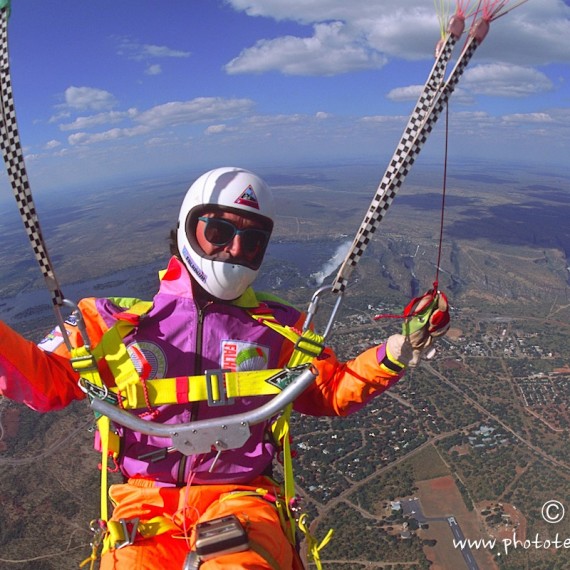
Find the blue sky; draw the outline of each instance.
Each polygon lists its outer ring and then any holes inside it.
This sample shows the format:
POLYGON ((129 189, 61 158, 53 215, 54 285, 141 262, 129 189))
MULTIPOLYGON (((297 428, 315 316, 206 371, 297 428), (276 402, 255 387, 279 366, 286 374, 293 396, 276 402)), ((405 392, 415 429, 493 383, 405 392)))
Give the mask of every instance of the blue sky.
MULTIPOLYGON (((440 28, 433 0, 117 0, 39 2, 35 0, 13 0, 9 29, 11 69, 20 133, 33 190, 74 187, 128 179, 181 174, 230 163, 250 167, 341 161, 378 160, 380 175, 389 159, 431 66, 440 28)), ((450 156, 566 166, 570 149, 570 6, 561 0, 530 0, 494 22, 452 97, 450 109, 450 156)), ((441 123, 421 155, 441 157, 441 123)))

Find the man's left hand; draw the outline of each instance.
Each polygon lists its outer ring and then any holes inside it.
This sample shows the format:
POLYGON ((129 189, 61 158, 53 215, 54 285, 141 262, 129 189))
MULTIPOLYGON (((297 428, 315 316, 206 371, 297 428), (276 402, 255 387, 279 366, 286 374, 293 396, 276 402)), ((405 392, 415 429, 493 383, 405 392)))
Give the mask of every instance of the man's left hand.
POLYGON ((446 295, 439 291, 430 290, 422 296, 412 300, 404 310, 404 314, 407 318, 404 323, 402 331, 413 352, 412 365, 417 364, 422 354, 433 344, 433 340, 446 334, 450 326, 449 304, 446 295))

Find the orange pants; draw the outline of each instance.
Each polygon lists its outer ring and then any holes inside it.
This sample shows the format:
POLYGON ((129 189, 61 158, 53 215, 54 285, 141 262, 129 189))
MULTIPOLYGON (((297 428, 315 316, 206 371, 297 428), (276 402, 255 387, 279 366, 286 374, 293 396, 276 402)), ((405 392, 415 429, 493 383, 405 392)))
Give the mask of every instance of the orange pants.
POLYGON ((168 529, 153 536, 137 536, 134 544, 118 549, 105 551, 101 560, 101 570, 182 570, 185 559, 195 542, 194 527, 197 522, 209 521, 230 514, 236 515, 246 530, 252 549, 241 552, 222 555, 203 562, 199 570, 243 569, 260 570, 286 570, 303 568, 293 548, 283 532, 275 506, 258 495, 238 495, 238 491, 254 491, 258 488, 271 489, 266 478, 251 482, 251 486, 234 485, 193 486, 182 488, 153 487, 151 482, 140 480, 132 480, 125 484, 110 486, 110 497, 115 506, 111 521, 128 520, 138 517, 142 523, 158 517, 168 522, 168 529))

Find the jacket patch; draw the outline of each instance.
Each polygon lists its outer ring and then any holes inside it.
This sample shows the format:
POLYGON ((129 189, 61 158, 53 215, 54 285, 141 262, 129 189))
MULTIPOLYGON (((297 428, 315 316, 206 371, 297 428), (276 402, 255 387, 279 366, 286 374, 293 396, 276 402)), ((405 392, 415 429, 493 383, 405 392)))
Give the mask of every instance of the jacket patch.
MULTIPOLYGON (((38 347, 42 350, 46 352, 52 352, 56 350, 59 346, 63 344, 64 340, 59 327, 56 327, 45 337, 38 343, 38 347)), ((66 331, 68 335, 68 337, 70 332, 66 331)))
POLYGON ((155 343, 147 341, 137 341, 128 345, 127 349, 138 373, 142 375, 145 373, 146 379, 164 378, 166 374, 166 370, 167 366, 166 357, 162 349, 155 343))
POLYGON ((255 343, 232 340, 222 340, 221 361, 221 368, 233 371, 247 371, 267 369, 269 357, 269 348, 255 343))

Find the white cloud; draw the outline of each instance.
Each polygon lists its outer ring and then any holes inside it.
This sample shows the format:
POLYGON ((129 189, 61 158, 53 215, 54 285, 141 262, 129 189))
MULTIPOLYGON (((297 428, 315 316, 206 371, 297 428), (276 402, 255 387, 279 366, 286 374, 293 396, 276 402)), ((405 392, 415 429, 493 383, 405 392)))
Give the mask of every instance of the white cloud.
MULTIPOLYGON (((408 85, 410 86, 401 87, 392 89, 387 95, 388 99, 395 102, 399 102, 416 101, 422 92, 424 87, 423 85, 408 85)), ((456 86, 451 96, 451 100, 453 104, 470 105, 474 103, 474 99, 465 89, 456 86)))
POLYGON ((112 108, 116 102, 115 97, 110 93, 102 89, 87 87, 82 87, 70 86, 65 91, 65 104, 70 108, 77 110, 95 110, 95 111, 112 108))
POLYGON ((320 111, 315 114, 315 118, 319 120, 324 120, 330 118, 331 116, 330 114, 325 112, 320 111))
POLYGON ((160 65, 158 64, 151 64, 153 65, 149 65, 144 72, 148 75, 158 75, 162 73, 162 69, 160 65))
POLYGON ((225 120, 245 115, 253 108, 254 102, 249 99, 226 99, 219 97, 201 97, 192 100, 180 102, 171 102, 159 105, 141 113, 136 117, 136 121, 151 128, 160 128, 166 126, 171 126, 215 120, 225 120))
POLYGON ((191 56, 191 52, 173 49, 166 46, 151 44, 144 44, 132 39, 123 37, 119 39, 118 53, 130 59, 138 61, 161 58, 187 58, 191 56))
MULTIPOLYGON (((474 95, 479 95, 518 98, 551 91, 553 87, 552 81, 543 73, 532 68, 503 63, 495 63, 478 65, 467 69, 461 79, 460 86, 455 88, 450 98, 451 104, 474 105, 474 95)), ((387 95, 388 99, 396 102, 417 100, 423 89, 423 85, 410 85, 392 89, 387 95)))
POLYGON ((52 139, 46 143, 44 148, 47 150, 49 150, 54 149, 60 147, 62 143, 61 142, 54 139, 52 139))
POLYGON ((287 75, 315 75, 324 76, 362 69, 381 68, 386 62, 385 57, 369 48, 362 42, 348 34, 342 21, 323 24, 315 24, 313 37, 303 38, 287 36, 272 40, 260 40, 252 47, 244 50, 224 67, 229 74, 248 73, 258 73, 277 70, 287 75))
POLYGON ((473 93, 492 96, 513 97, 523 97, 534 94, 548 92, 554 87, 546 75, 532 68, 502 63, 480 65, 466 70, 462 82, 463 87, 473 93))
MULTIPOLYGON (((88 117, 80 117, 71 123, 59 126, 63 130, 76 130, 80 131, 68 137, 68 144, 73 145, 85 145, 139 136, 163 129, 199 123, 207 121, 224 121, 247 116, 253 107, 253 101, 246 99, 207 98, 203 97, 187 101, 165 103, 140 112, 133 108, 125 112, 117 112, 101 113, 88 117), (111 124, 123 120, 131 120, 136 125, 122 128, 113 128, 105 131, 94 133, 86 132, 86 130, 94 127, 111 124)), ((216 127, 210 127, 214 132, 216 127)))
POLYGON ((116 128, 98 133, 88 133, 82 132, 71 135, 67 138, 70 145, 85 145, 95 143, 104 142, 137 136, 148 133, 150 129, 146 126, 143 125, 131 128, 116 128))
POLYGON ((478 51, 478 58, 489 60, 499 58, 504 61, 521 65, 540 65, 556 62, 570 62, 570 43, 567 39, 570 35, 570 6, 562 0, 540 0, 540 2, 532 1, 527 2, 504 17, 491 24, 491 32, 478 51))
POLYGON ((229 131, 233 131, 237 130, 234 128, 230 128, 225 124, 215 124, 217 125, 212 125, 208 126, 205 132, 208 135, 212 135, 221 134, 229 131))
POLYGON ((166 146, 172 143, 172 138, 168 137, 151 137, 146 140, 144 144, 148 147, 157 147, 166 146))
POLYGON ((537 112, 533 113, 520 113, 502 116, 502 120, 506 123, 521 124, 552 123, 556 120, 548 113, 537 112))
POLYGON ((306 116, 298 114, 291 115, 280 114, 276 115, 258 115, 247 118, 244 122, 247 125, 252 127, 264 129, 269 127, 280 126, 284 125, 289 127, 293 124, 297 124, 299 123, 306 124, 306 116))
POLYGON ((95 114, 96 115, 78 117, 70 123, 64 123, 59 125, 60 130, 65 131, 88 129, 98 126, 116 123, 129 118, 134 118, 138 112, 134 107, 124 112, 113 111, 95 114))
MULTIPOLYGON (((331 75, 356 70, 381 67, 389 57, 413 60, 431 58, 439 36, 440 25, 433 3, 422 0, 384 0, 378 3, 367 0, 271 0, 225 0, 235 9, 251 16, 261 16, 280 20, 289 20, 313 27, 313 36, 307 37, 285 36, 261 40, 243 51, 226 65, 227 73, 256 73, 277 70, 285 74, 310 75, 331 75)), ((498 56, 504 61, 516 64, 542 64, 554 61, 570 63, 570 8, 561 0, 541 0, 523 4, 504 17, 491 24, 491 32, 478 50, 478 60, 494 61, 498 56)), ((504 4, 506 10, 518 3, 506 1, 494 5, 504 4)), ((447 20, 452 11, 449 7, 443 17, 443 22, 447 20)), ((461 3, 473 8, 477 1, 461 3)), ((468 17, 467 26, 472 23, 468 17)))
MULTIPOLYGON (((385 0, 381 2, 370 2, 370 0, 352 0, 348 2, 344 0, 273 0, 269 2, 265 0, 225 0, 237 10, 246 12, 249 16, 261 16, 273 18, 277 20, 290 20, 306 24, 317 21, 332 20, 350 20, 358 18, 367 19, 380 17, 384 14, 393 12, 404 7, 408 9, 420 8, 426 4, 420 0, 385 0)), ((433 6, 428 6, 428 10, 433 11, 433 6)))
POLYGON ((387 94, 387 99, 394 101, 404 101, 417 100, 419 96, 423 90, 423 85, 408 85, 410 86, 401 87, 393 89, 387 94))
POLYGON ((381 124, 401 124, 405 122, 408 117, 401 116, 379 115, 373 116, 364 116, 358 121, 362 123, 381 124))

